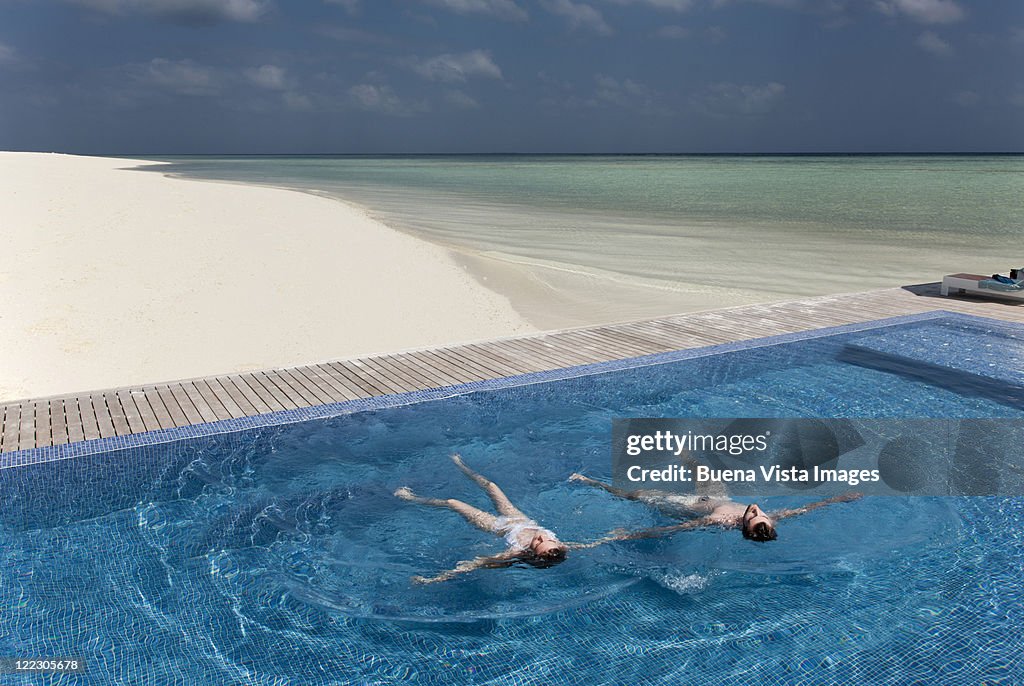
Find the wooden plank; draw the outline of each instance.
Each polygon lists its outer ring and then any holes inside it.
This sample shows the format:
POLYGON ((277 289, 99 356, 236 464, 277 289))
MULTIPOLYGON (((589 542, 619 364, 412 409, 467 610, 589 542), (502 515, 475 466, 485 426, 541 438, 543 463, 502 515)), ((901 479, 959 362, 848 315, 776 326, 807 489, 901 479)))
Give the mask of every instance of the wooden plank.
POLYGON ((49 400, 38 400, 33 402, 34 413, 35 447, 46 447, 52 445, 51 438, 51 429, 49 400))
POLYGON ((471 366, 461 364, 436 350, 419 350, 411 354, 437 368, 449 376, 452 380, 451 384, 457 384, 486 379, 488 377, 471 366))
POLYGON ((19 450, 31 449, 36 447, 36 425, 35 404, 29 400, 21 404, 20 420, 19 425, 19 450))
POLYGON ((275 371, 264 371, 256 375, 263 382, 265 387, 274 392, 276 397, 290 409, 294 409, 309 406, 307 402, 297 393, 293 390, 290 384, 275 371))
POLYGON ((602 329, 588 329, 580 332, 602 342, 611 353, 616 355, 615 351, 627 349, 632 351, 635 357, 659 353, 672 349, 663 343, 655 341, 627 330, 623 327, 602 329))
POLYGON ((564 354, 560 351, 531 340, 519 338, 493 342, 511 355, 528 359, 536 359, 542 361, 547 365, 545 369, 551 369, 574 366, 588 362, 596 361, 595 357, 577 350, 571 357, 564 354))
MULTIPOLYGON (((219 417, 216 411, 210 406, 207 396, 212 396, 208 389, 205 396, 200 390, 194 382, 185 382, 179 385, 193 405, 200 416, 200 422, 211 422, 216 421, 219 417)), ((220 412, 225 415, 223 408, 220 408, 220 412)))
POLYGON ((226 408, 212 389, 207 380, 203 379, 199 380, 195 380, 192 384, 201 398, 213 413, 216 420, 224 420, 232 418, 231 412, 226 408))
POLYGON ((236 401, 246 412, 248 416, 254 416, 264 414, 271 412, 270 408, 257 393, 255 393, 247 383, 237 375, 227 375, 220 378, 221 384, 232 393, 232 389, 228 387, 229 383, 233 388, 233 392, 242 397, 236 397, 236 401))
POLYGON ((493 365, 497 365, 504 371, 506 375, 511 376, 534 372, 539 370, 536 365, 527 363, 504 353, 495 347, 488 346, 486 343, 474 343, 464 347, 475 351, 482 358, 487 360, 493 365))
MULTIPOLYGON (((155 413, 144 390, 140 389, 133 389, 128 392, 142 422, 144 431, 150 431, 159 429, 160 425, 155 413)), ((126 402, 123 395, 122 403, 126 402)), ((134 433, 138 431, 133 429, 134 433)))
POLYGON ((338 392, 333 385, 323 379, 310 366, 301 366, 291 369, 292 374, 300 377, 305 380, 305 384, 314 391, 320 402, 319 404, 327 404, 335 402, 341 398, 338 392))
MULTIPOLYGON (((50 408, 50 441, 51 445, 63 445, 69 442, 65 404, 64 399, 55 399, 49 402, 50 408)), ((74 406, 76 410, 78 406, 74 406)))
MULTIPOLYGON (((113 423, 111 412, 106 403, 106 394, 101 393, 97 394, 90 394, 90 400, 93 407, 97 423, 97 427, 102 438, 113 437, 117 435, 117 430, 113 423)), ((114 400, 117 406, 117 411, 121 412, 115 396, 114 400)))
POLYGON ((386 378, 393 387, 396 388, 398 393, 404 393, 421 388, 421 384, 410 375, 400 368, 395 367, 378 357, 372 357, 370 358, 364 358, 360 360, 370 369, 374 370, 381 377, 386 378))
POLYGON ((100 438, 100 432, 96 417, 95 410, 92 403, 92 396, 87 395, 83 395, 78 398, 83 431, 84 440, 92 440, 100 438))
POLYGON ((80 442, 86 439, 82 410, 79 398, 76 397, 64 398, 65 414, 67 421, 68 442, 73 443, 80 442))
MULTIPOLYGON (((169 384, 168 388, 174 398, 178 403, 179 408, 185 417, 189 425, 203 423, 205 420, 201 411, 192 398, 192 394, 188 391, 191 384, 181 383, 169 384)), ((191 393, 197 393, 193 388, 191 393)))
POLYGON ((424 358, 407 353, 401 353, 387 356, 392 365, 405 368, 417 378, 420 390, 437 388, 451 385, 452 377, 438 368, 438 366, 429 364, 424 358))
POLYGON ((171 417, 169 409, 166 406, 163 397, 156 386, 149 386, 142 389, 160 429, 166 429, 173 428, 175 424, 171 417))
POLYGON ((19 434, 21 418, 21 404, 9 404, 4 407, 5 412, 4 419, 3 434, 2 438, 3 442, 0 451, 5 452, 11 452, 19 450, 19 434))
POLYGON ((173 426, 178 427, 188 426, 190 423, 181 407, 179 402, 168 385, 162 385, 155 388, 156 392, 161 398, 164 407, 173 426))
POLYGON ((489 378, 500 378, 510 375, 505 366, 488 357, 482 355, 470 346, 462 345, 455 348, 450 349, 452 353, 472 362, 477 368, 485 371, 489 376, 489 378))
POLYGON ((461 357, 455 352, 447 348, 439 348, 422 352, 448 364, 449 368, 467 377, 471 377, 471 380, 485 380, 491 378, 491 373, 487 370, 479 366, 472 361, 461 357))
POLYGON ((389 394, 398 394, 406 392, 409 390, 408 382, 401 377, 383 368, 371 358, 360 358, 351 361, 357 370, 375 380, 378 387, 386 388, 389 394))
POLYGON ((332 363, 332 366, 348 376, 348 378, 361 387, 366 388, 369 396, 393 394, 400 392, 389 380, 381 376, 374 370, 369 368, 359 360, 345 360, 332 363))
MULTIPOLYGON (((239 418, 249 416, 232 392, 222 384, 219 377, 205 379, 207 384, 230 416, 229 418, 239 418)), ((237 389, 233 389, 235 394, 238 395, 237 389)))
MULTIPOLYGON (((555 359, 561 367, 568 367, 600 361, 607 359, 607 352, 598 356, 569 344, 570 337, 566 333, 561 344, 552 342, 546 337, 541 337, 534 339, 520 339, 516 341, 539 353, 545 353, 555 359)), ((578 332, 571 332, 575 337, 589 338, 584 334, 578 332)))
POLYGON ((387 394, 386 390, 378 389, 375 384, 362 376, 345 365, 341 361, 337 361, 322 365, 333 370, 346 380, 350 388, 359 392, 361 398, 370 397, 378 395, 387 394))
POLYGON ((240 380, 248 385, 254 393, 258 395, 269 408, 272 412, 292 408, 291 402, 275 387, 268 381, 264 384, 264 380, 260 374, 247 372, 238 375, 240 380))
POLYGON ((366 396, 358 387, 353 384, 339 371, 333 367, 327 364, 313 365, 313 367, 320 375, 323 379, 327 380, 336 388, 339 395, 346 400, 352 400, 364 397, 366 396))
POLYGON ((543 371, 566 366, 561 360, 557 360, 548 353, 540 351, 535 351, 520 344, 513 345, 519 341, 503 340, 487 342, 488 349, 494 349, 513 360, 518 361, 522 364, 529 364, 536 367, 535 371, 543 371))
POLYGON ((434 388, 448 386, 464 382, 464 373, 460 370, 454 370, 443 361, 434 358, 421 351, 414 351, 401 354, 413 363, 418 364, 428 378, 432 380, 434 388))
MULTIPOLYGON (((115 397, 119 404, 122 411, 124 420, 127 424, 127 429, 125 430, 124 435, 143 432, 146 430, 145 424, 135 403, 131 392, 128 388, 114 392, 115 397)), ((116 418, 112 416, 115 424, 115 428, 118 428, 116 418)), ((117 432, 122 435, 120 430, 117 432)), ((110 405, 108 398, 108 406, 110 405)))
POLYGON ((604 336, 588 331, 581 330, 565 336, 564 343, 566 351, 570 350, 578 356, 573 365, 565 365, 571 366, 615 359, 633 357, 648 354, 648 349, 635 347, 625 338, 618 341, 611 341, 604 336))
POLYGON ((398 374, 406 380, 406 391, 413 391, 434 388, 434 375, 423 368, 418 364, 398 358, 393 355, 381 355, 374 359, 378 364, 391 371, 393 375, 398 374))
POLYGON ((307 406, 315 406, 323 403, 321 393, 306 379, 291 369, 282 369, 278 371, 278 376, 291 386, 294 392, 298 393, 307 406))

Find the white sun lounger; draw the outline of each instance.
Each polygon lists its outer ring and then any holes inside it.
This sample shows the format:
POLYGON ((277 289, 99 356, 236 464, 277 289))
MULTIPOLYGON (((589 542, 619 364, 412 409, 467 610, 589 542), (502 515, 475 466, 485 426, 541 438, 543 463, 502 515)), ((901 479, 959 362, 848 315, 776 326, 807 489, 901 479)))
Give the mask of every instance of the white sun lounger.
POLYGON ((1018 290, 1003 290, 983 287, 979 284, 983 281, 990 281, 992 277, 974 274, 958 273, 944 276, 940 291, 943 296, 967 294, 1006 299, 1018 302, 1024 302, 1024 289, 1018 290))

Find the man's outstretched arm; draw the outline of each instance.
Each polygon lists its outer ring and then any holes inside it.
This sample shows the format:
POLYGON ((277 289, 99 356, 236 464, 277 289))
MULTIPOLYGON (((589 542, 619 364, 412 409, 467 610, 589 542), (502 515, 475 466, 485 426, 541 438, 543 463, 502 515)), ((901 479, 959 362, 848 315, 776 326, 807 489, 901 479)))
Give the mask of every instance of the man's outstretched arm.
POLYGON ((497 555, 473 558, 473 560, 461 561, 452 569, 443 572, 434 577, 429 578, 417 575, 412 577, 413 582, 421 584, 437 583, 449 580, 459 575, 485 568, 498 568, 510 566, 519 556, 518 552, 508 550, 497 555))
POLYGON ((664 537, 678 532, 714 526, 724 526, 719 521, 715 521, 710 517, 703 517, 678 524, 660 527, 655 527, 631 532, 620 529, 613 530, 601 538, 589 543, 568 543, 570 549, 587 549, 597 547, 611 542, 664 537))
POLYGON ((802 515, 812 511, 829 505, 846 502, 851 502, 862 498, 864 494, 857 492, 851 492, 824 500, 809 504, 798 508, 786 509, 775 512, 768 515, 772 519, 777 520, 802 515))

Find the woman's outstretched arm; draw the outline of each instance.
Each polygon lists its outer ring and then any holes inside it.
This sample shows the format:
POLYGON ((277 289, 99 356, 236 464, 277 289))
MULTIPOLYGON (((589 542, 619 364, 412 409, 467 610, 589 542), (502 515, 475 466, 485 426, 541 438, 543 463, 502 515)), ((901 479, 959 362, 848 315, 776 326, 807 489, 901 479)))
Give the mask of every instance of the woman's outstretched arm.
POLYGON ((830 505, 845 502, 851 502, 862 498, 864 494, 857 492, 851 492, 813 503, 801 507, 789 509, 785 509, 767 514, 771 519, 776 520, 802 515, 817 509, 830 505))
POLYGON ((497 555, 476 557, 472 560, 461 561, 452 569, 443 572, 434 577, 413 576, 412 581, 419 584, 437 583, 449 580, 456 576, 484 568, 498 568, 510 566, 520 556, 519 552, 510 549, 497 555))
POLYGON ((623 529, 615 529, 601 538, 589 543, 571 543, 567 544, 570 549, 587 549, 597 547, 611 542, 664 537, 681 531, 690 530, 714 526, 724 526, 721 522, 707 516, 673 525, 651 528, 630 532, 623 529))

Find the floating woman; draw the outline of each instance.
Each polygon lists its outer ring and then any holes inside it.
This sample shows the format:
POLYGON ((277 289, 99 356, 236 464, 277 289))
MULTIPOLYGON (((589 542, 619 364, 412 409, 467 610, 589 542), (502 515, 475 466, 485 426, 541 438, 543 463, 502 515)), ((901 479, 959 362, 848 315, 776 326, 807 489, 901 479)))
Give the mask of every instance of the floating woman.
POLYGON ((561 542, 554 533, 540 525, 517 508, 496 484, 466 466, 459 455, 455 454, 452 458, 453 462, 488 494, 498 512, 498 516, 481 510, 459 500, 418 497, 407 486, 397 489, 394 495, 404 500, 424 505, 450 509, 461 515, 472 525, 484 531, 504 538, 508 546, 505 551, 493 556, 476 557, 472 560, 459 562, 456 567, 431 578, 414 576, 413 581, 420 583, 434 583, 448 580, 458 575, 479 569, 507 567, 520 561, 542 569, 565 561, 569 549, 583 546, 561 542))

